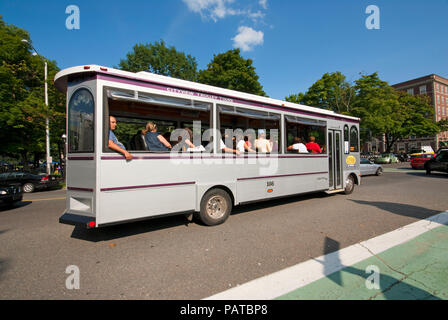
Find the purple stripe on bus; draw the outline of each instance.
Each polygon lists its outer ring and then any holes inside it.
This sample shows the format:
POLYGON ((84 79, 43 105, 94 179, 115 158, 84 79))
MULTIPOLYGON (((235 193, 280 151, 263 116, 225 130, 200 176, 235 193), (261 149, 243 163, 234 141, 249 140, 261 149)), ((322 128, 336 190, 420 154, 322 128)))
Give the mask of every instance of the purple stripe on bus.
MULTIPOLYGON (((177 160, 192 159, 233 159, 231 158, 238 159, 273 159, 278 158, 285 159, 289 158, 293 159, 300 158, 328 158, 328 155, 298 156, 238 156, 234 155, 228 156, 209 156, 211 155, 203 156, 189 156, 181 157, 159 156, 133 156, 133 160, 156 160, 154 159, 160 160, 173 159, 177 160)), ((125 159, 124 156, 102 156, 101 159, 104 160, 121 160, 125 159)))
POLYGON ((94 160, 94 157, 80 157, 70 156, 69 155, 68 160, 94 160))
POLYGON ((253 177, 245 178, 239 178, 236 180, 241 181, 248 180, 263 179, 278 178, 283 177, 287 177, 304 175, 308 175, 323 174, 328 174, 328 172, 315 172, 311 173, 307 173, 291 174, 282 175, 268 176, 253 177))
MULTIPOLYGON (((186 87, 176 86, 172 86, 161 83, 158 83, 154 81, 145 80, 121 75, 113 74, 107 74, 99 72, 97 79, 116 82, 133 85, 138 85, 146 87, 166 91, 168 88, 190 90, 193 93, 201 93, 213 95, 219 98, 226 98, 233 99, 237 103, 281 111, 285 111, 305 115, 313 116, 321 118, 338 120, 343 121, 354 123, 359 123, 359 121, 353 119, 349 119, 337 116, 321 114, 316 112, 311 111, 297 110, 287 106, 278 106, 270 104, 264 104, 245 99, 239 99, 235 97, 215 93, 211 92, 192 89, 186 87)), ((225 99, 220 101, 225 102, 225 99)))
POLYGON ((71 187, 67 187, 67 190, 74 191, 82 191, 93 192, 94 190, 95 189, 87 188, 71 187))
POLYGON ((121 187, 107 188, 102 188, 101 191, 109 191, 124 190, 135 189, 146 188, 163 187, 172 186, 185 185, 189 185, 197 183, 195 182, 183 182, 179 183, 161 184, 148 185, 132 186, 121 187))

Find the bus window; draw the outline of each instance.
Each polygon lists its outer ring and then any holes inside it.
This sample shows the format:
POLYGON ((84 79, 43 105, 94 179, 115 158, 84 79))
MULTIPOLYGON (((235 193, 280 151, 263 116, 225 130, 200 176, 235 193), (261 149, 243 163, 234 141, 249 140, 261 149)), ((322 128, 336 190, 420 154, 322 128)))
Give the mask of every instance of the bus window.
POLYGON ((68 138, 68 149, 69 153, 79 153, 94 152, 94 99, 90 91, 82 87, 73 93, 69 102, 68 109, 69 109, 68 120, 69 131, 68 138))
POLYGON ((222 136, 222 139, 228 148, 236 149, 240 149, 240 152, 255 152, 260 151, 255 149, 255 140, 259 138, 263 135, 265 139, 269 140, 271 153, 279 153, 280 147, 280 115, 269 112, 265 112, 230 106, 218 105, 219 114, 218 127, 222 136))
POLYGON ((286 117, 285 115, 287 147, 286 149, 288 153, 326 153, 326 123, 327 122, 313 119, 301 118, 287 115, 286 117), (315 143, 320 147, 316 147, 312 142, 313 138, 315 143), (305 148, 301 145, 305 145, 305 148))
POLYGON ((350 128, 350 151, 353 152, 358 152, 359 150, 358 144, 359 146, 358 130, 355 125, 350 128))
POLYGON ((186 151, 188 147, 182 148, 179 144, 177 149, 173 147, 182 142, 182 136, 179 135, 179 129, 193 128, 193 123, 199 124, 195 132, 196 136, 194 138, 199 145, 208 144, 208 141, 201 142, 202 133, 210 128, 211 104, 194 101, 136 92, 132 94, 115 90, 107 90, 108 106, 108 111, 110 115, 114 115, 117 119, 117 126, 115 133, 118 139, 123 142, 128 150, 133 152, 138 151, 153 152, 145 145, 138 147, 138 142, 145 140, 146 126, 148 122, 154 123, 157 127, 157 132, 165 138, 173 146, 172 151, 186 151))

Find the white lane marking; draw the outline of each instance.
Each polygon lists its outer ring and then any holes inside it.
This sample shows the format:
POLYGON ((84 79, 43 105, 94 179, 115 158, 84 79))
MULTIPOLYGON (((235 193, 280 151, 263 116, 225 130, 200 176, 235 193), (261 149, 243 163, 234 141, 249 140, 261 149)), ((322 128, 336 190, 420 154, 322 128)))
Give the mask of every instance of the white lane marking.
POLYGON ((332 253, 310 260, 304 262, 269 275, 264 276, 233 288, 211 296, 203 300, 270 300, 281 296, 329 275, 342 269, 371 257, 373 255, 366 248, 375 254, 377 254, 395 246, 406 242, 430 230, 443 225, 448 225, 448 210, 429 218, 402 227, 398 229, 371 239, 367 240, 332 253), (323 263, 325 260, 325 267, 323 263))

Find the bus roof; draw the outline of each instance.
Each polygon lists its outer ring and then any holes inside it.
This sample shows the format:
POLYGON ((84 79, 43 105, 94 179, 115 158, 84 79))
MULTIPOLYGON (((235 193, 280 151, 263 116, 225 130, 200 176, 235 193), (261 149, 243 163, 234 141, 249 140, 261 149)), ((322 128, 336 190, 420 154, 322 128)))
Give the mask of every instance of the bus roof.
POLYGON ((289 109, 304 111, 319 114, 328 118, 334 117, 344 119, 351 122, 360 122, 359 118, 340 114, 327 110, 270 98, 260 96, 198 83, 169 77, 155 74, 143 71, 136 73, 116 69, 95 65, 85 65, 68 68, 60 71, 56 75, 54 81, 56 88, 62 92, 66 92, 67 88, 67 77, 79 74, 93 74, 122 79, 133 80, 140 82, 151 83, 173 88, 183 93, 186 90, 203 93, 203 97, 224 97, 243 100, 256 103, 265 104, 286 110, 289 109))

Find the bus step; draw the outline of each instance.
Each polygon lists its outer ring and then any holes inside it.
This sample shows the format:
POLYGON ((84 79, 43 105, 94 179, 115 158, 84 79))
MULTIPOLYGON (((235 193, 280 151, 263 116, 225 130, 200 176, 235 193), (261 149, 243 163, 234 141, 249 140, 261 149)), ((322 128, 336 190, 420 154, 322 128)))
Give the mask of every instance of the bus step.
POLYGON ((325 192, 328 194, 330 194, 342 192, 345 190, 343 189, 332 189, 334 190, 329 190, 325 192))

